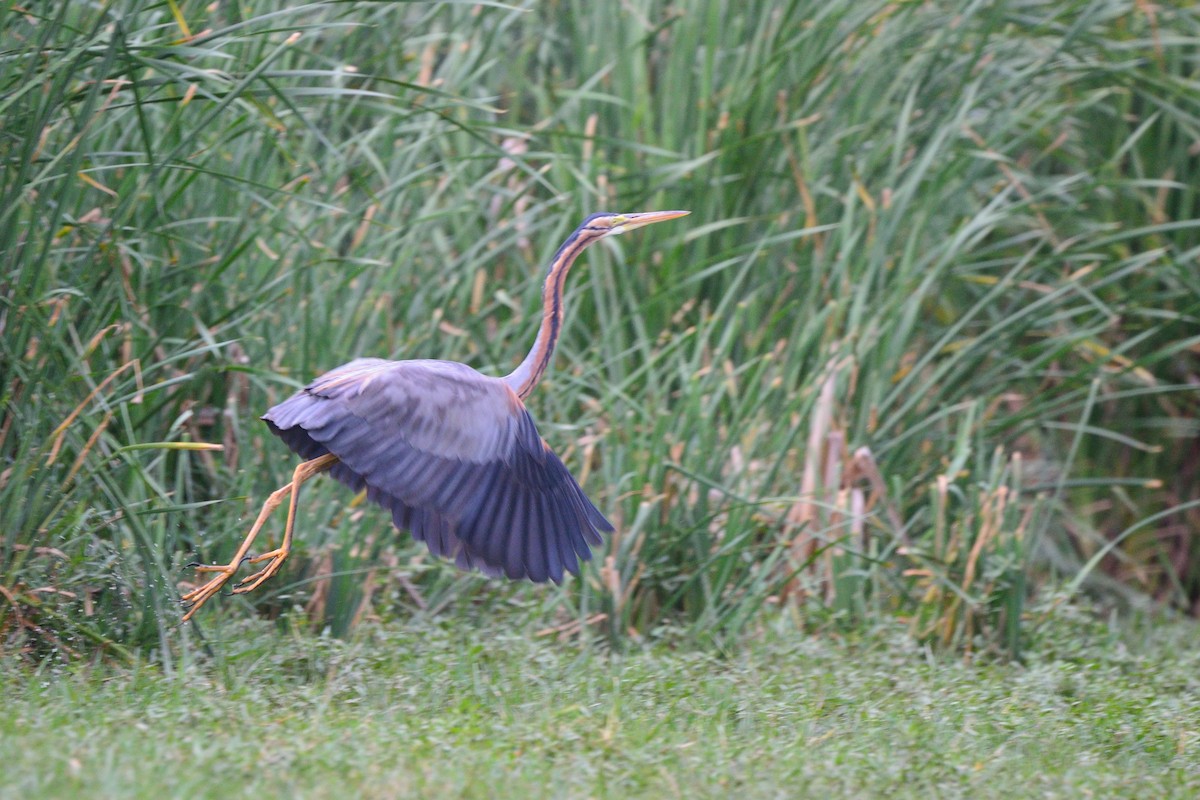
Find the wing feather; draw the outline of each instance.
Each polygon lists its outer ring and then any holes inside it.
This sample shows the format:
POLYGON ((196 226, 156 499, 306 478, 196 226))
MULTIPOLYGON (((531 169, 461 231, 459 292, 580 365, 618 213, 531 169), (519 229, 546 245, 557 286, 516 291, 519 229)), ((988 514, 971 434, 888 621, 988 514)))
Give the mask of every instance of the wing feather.
POLYGON ((589 537, 595 533, 591 529, 591 525, 587 521, 587 513, 572 492, 569 502, 565 502, 563 508, 564 515, 570 514, 570 520, 575 524, 566 524, 567 529, 572 530, 573 546, 576 552, 590 552, 589 537))
MULTIPOLYGON (((503 497, 495 525, 496 534, 492 537, 483 540, 476 545, 481 548, 483 556, 491 563, 519 564, 526 565, 519 551, 528 536, 527 526, 522 522, 524 493, 510 492, 503 497)), ((537 581, 537 577, 530 573, 531 580, 537 581)))
POLYGON ((549 576, 546 564, 544 540, 540 530, 531 530, 527 528, 521 529, 524 560, 531 580, 535 582, 545 582, 549 576))
MULTIPOLYGON (((489 501, 494 501, 501 470, 504 465, 500 462, 494 462, 485 466, 477 478, 473 497, 463 504, 463 513, 459 524, 465 529, 470 529, 475 525, 477 520, 483 517, 484 509, 489 501)), ((469 487, 465 487, 461 490, 466 493, 469 487)))
POLYGON ((368 500, 390 511, 395 527, 408 530, 437 556, 453 559, 460 567, 513 578, 561 582, 565 570, 578 575, 580 561, 591 559, 591 550, 612 527, 541 438, 528 411, 505 382, 484 376, 464 365, 449 362, 360 359, 329 372, 266 413, 263 418, 292 450, 307 460, 329 452, 340 458, 329 474, 357 491, 366 488, 368 500))
MULTIPOLYGON (((568 531, 568 535, 559 539, 562 552, 562 557, 564 565, 571 563, 571 561, 579 556, 579 544, 582 540, 581 534, 572 526, 568 527, 565 518, 560 512, 558 505, 552 502, 550 510, 552 521, 556 529, 568 531)), ((590 552, 590 548, 584 547, 584 552, 590 552)))
POLYGON ((562 580, 565 564, 574 563, 575 559, 571 551, 569 534, 556 536, 555 531, 562 530, 554 524, 551 506, 551 496, 547 494, 539 494, 536 500, 539 506, 539 516, 543 522, 543 526, 540 532, 547 546, 548 565, 550 569, 550 577, 557 582, 562 580))

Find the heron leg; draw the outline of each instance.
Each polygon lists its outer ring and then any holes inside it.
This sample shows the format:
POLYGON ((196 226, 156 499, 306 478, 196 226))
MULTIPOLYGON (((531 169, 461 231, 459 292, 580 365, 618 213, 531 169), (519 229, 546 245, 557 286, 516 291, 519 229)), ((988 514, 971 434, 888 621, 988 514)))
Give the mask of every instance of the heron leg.
POLYGON ((298 465, 291 481, 268 496, 250 530, 230 562, 224 565, 198 565, 195 570, 200 573, 216 573, 215 577, 203 585, 182 595, 181 602, 190 608, 181 620, 189 621, 203 604, 221 590, 244 562, 257 563, 266 558, 279 559, 234 588, 235 593, 243 593, 257 587, 263 581, 277 570, 289 551, 299 486, 310 477, 326 470, 339 459, 335 455, 326 454, 298 465), (252 559, 245 557, 269 516, 290 494, 291 500, 283 545, 277 550, 252 559), (253 585, 245 585, 253 580, 253 585))
POLYGON ((310 478, 325 471, 338 460, 336 456, 328 453, 317 458, 304 462, 297 466, 293 474, 293 480, 289 486, 291 494, 283 538, 278 548, 249 559, 247 563, 251 564, 268 563, 262 569, 237 584, 232 590, 235 595, 252 591, 277 572, 290 553, 300 486, 310 478))

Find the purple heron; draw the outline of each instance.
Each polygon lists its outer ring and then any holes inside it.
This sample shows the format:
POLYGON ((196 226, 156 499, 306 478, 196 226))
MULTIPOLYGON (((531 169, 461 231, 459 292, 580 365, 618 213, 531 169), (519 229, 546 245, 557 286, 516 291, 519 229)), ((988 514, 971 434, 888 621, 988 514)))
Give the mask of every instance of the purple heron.
POLYGON ((446 361, 361 358, 329 371, 261 417, 302 461, 294 470, 291 481, 271 494, 229 564, 195 565, 198 572, 214 574, 210 580, 182 596, 187 621, 247 563, 263 567, 233 587, 234 594, 252 591, 277 572, 290 553, 300 486, 323 471, 390 512, 396 529, 408 530, 436 556, 453 559, 458 567, 513 579, 562 582, 564 572, 578 574, 580 563, 613 527, 588 498, 565 466, 540 436, 524 403, 548 367, 563 322, 562 291, 571 265, 587 246, 606 237, 688 214, 687 210, 617 214, 604 212, 591 215, 562 243, 549 265, 542 291, 542 318, 532 349, 512 373, 500 378, 483 375, 467 365, 446 361), (248 558, 247 554, 270 514, 290 496, 285 527, 279 548, 248 558))

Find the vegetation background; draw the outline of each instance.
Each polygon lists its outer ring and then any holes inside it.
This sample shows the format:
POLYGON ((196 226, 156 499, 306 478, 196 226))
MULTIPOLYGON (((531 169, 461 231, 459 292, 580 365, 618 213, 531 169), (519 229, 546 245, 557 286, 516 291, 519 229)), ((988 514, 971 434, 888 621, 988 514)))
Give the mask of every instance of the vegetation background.
POLYGON ((0 652, 0 796, 592 796, 1196 797, 1200 792, 1200 691, 1194 622, 1162 623, 1200 607, 1200 9, 1125 0, 746 0, 282 3, 278 0, 58 0, 0 7, 0 652), (214 600, 193 624, 180 625, 179 592, 196 578, 188 562, 227 559, 267 493, 286 481, 295 460, 255 417, 316 375, 356 356, 450 358, 501 374, 520 360, 536 328, 542 264, 587 212, 690 208, 692 216, 590 249, 571 276, 560 356, 530 404, 543 433, 619 530, 583 575, 560 588, 491 582, 434 561, 374 508, 327 480, 304 488, 297 549, 283 573, 254 595, 214 600))
POLYGON ((540 266, 586 212, 689 207, 693 216, 589 252, 571 279, 561 356, 531 404, 545 435, 620 529, 594 567, 562 590, 501 585, 457 573, 389 529, 385 514, 321 480, 304 491, 298 553, 266 592, 213 605, 219 615, 299 609, 340 636, 364 617, 496 612, 514 605, 549 628, 625 642, 670 637, 728 645, 780 615, 809 626, 903 625, 917 640, 956 651, 1019 655, 1056 606, 1085 598, 1108 608, 1155 604, 1193 613, 1199 606, 1200 314, 1200 17, 1195 8, 1109 0, 974 2, 279 3, 124 0, 5 6, 0 74, 0 398, 0 629, 6 649, 39 658, 140 652, 168 662, 190 647, 176 602, 192 561, 226 558, 265 494, 284 481, 294 460, 254 417, 312 377, 357 355, 449 358, 501 373, 520 359, 536 325, 540 266))

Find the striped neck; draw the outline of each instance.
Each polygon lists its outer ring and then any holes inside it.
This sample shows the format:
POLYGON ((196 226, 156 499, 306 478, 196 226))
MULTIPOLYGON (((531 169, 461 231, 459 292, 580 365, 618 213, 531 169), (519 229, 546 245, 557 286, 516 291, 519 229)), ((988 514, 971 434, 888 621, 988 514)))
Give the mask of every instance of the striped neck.
POLYGON ((562 300, 565 281, 570 268, 580 253, 590 244, 603 236, 605 232, 589 228, 585 222, 559 248, 548 269, 542 292, 542 318, 534 344, 520 365, 503 379, 523 401, 531 394, 550 363, 561 328, 563 316, 562 300))

